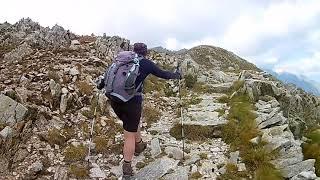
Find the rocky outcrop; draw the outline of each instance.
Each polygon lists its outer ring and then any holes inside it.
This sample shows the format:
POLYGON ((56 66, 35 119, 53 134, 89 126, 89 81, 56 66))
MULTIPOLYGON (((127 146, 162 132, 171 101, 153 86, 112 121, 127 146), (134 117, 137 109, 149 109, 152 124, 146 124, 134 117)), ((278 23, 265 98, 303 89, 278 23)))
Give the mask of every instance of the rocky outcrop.
POLYGON ((285 178, 298 178, 299 174, 312 173, 312 177, 316 177, 314 169, 315 159, 304 160, 300 140, 295 140, 293 133, 290 131, 287 118, 285 118, 280 110, 280 104, 276 100, 272 100, 267 102, 261 100, 256 103, 257 113, 258 116, 256 120, 258 126, 261 130, 262 136, 257 138, 262 142, 268 143, 265 146, 270 152, 276 150, 280 152, 276 160, 272 161, 276 168, 280 170, 285 178))
POLYGON ((130 48, 130 41, 126 39, 118 37, 119 36, 114 36, 112 37, 98 37, 96 41, 95 42, 95 48, 97 52, 98 56, 98 57, 102 58, 109 57, 113 58, 119 52, 125 50, 129 50, 130 48))
POLYGON ((15 49, 8 53, 4 55, 4 60, 7 61, 20 61, 25 57, 31 54, 33 51, 30 46, 26 43, 22 43, 24 44, 20 45, 15 49))
POLYGON ((0 122, 12 125, 23 120, 28 110, 28 109, 21 104, 8 97, 4 95, 0 94, 0 122))

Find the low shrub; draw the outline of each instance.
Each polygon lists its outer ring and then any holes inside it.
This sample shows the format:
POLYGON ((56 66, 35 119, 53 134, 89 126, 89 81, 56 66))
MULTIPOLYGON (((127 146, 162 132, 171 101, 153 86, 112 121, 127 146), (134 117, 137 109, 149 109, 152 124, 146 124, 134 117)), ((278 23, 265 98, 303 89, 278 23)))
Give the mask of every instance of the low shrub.
MULTIPOLYGON (((221 136, 221 131, 219 127, 211 126, 192 125, 184 125, 184 132, 185 138, 186 138, 193 141, 204 141, 208 139, 216 138, 221 136)), ((170 130, 170 135, 174 137, 178 140, 182 139, 182 136, 181 131, 182 127, 181 124, 176 123, 170 130)))
MULTIPOLYGON (((280 172, 269 162, 277 157, 277 152, 272 152, 268 151, 265 147, 265 143, 261 142, 257 145, 252 144, 250 141, 253 138, 259 136, 259 130, 257 129, 255 121, 256 115, 257 114, 253 113, 254 107, 252 103, 247 95, 242 95, 238 94, 231 99, 228 103, 230 107, 228 117, 227 115, 228 122, 223 126, 222 131, 222 137, 224 141, 230 145, 232 151, 239 150, 242 161, 246 164, 247 170, 247 176, 255 177, 255 179, 264 179, 269 177, 273 177, 270 179, 282 179, 280 172), (267 177, 268 173, 273 173, 268 176, 267 177)), ((234 179, 240 175, 230 169, 231 171, 225 175, 225 178, 234 179)))
POLYGON ((151 124, 156 122, 160 119, 161 115, 160 111, 157 109, 153 107, 149 106, 144 106, 144 111, 143 113, 145 121, 150 128, 151 124))
POLYGON ((74 130, 71 128, 68 127, 61 130, 59 130, 55 128, 48 130, 48 132, 45 138, 48 143, 52 146, 55 144, 61 146, 65 145, 66 142, 74 136, 74 130))
POLYGON ((70 164, 69 171, 71 177, 79 178, 83 179, 84 178, 88 178, 89 176, 89 172, 88 167, 84 166, 85 165, 72 164, 71 166, 70 164))
POLYGON ((247 172, 243 171, 244 172, 240 172, 239 173, 238 168, 235 164, 228 163, 227 165, 226 163, 225 169, 226 167, 226 172, 218 177, 217 180, 237 180, 245 178, 243 179, 249 179, 247 172))
POLYGON ((316 172, 317 176, 320 176, 320 129, 316 130, 315 130, 307 134, 306 137, 310 139, 310 142, 304 143, 302 147, 303 147, 303 153, 305 158, 308 159, 314 159, 316 160, 315 165, 316 172))
POLYGON ((98 136, 93 139, 93 141, 95 144, 95 148, 96 152, 101 153, 103 153, 107 151, 108 150, 108 146, 109 138, 107 136, 103 135, 99 136, 98 136))
POLYGON ((92 95, 93 89, 93 88, 88 82, 84 81, 80 81, 78 82, 77 83, 77 87, 78 87, 80 92, 82 95, 86 95, 88 96, 92 95))
POLYGON ((203 176, 202 175, 201 173, 197 171, 197 172, 192 173, 190 176, 191 179, 199 179, 203 176))
POLYGON ((86 158, 87 152, 87 148, 83 145, 76 146, 72 145, 71 145, 67 147, 64 152, 65 160, 69 162, 74 162, 84 160, 85 156, 86 158))
POLYGON ((187 88, 193 88, 197 82, 197 76, 195 75, 189 74, 184 77, 185 81, 185 84, 187 88))

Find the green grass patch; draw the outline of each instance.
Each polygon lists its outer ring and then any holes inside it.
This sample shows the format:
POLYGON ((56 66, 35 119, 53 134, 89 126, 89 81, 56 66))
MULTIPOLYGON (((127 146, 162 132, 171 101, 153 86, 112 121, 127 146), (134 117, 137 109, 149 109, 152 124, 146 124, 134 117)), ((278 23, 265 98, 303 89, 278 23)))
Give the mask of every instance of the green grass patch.
POLYGON ((243 178, 245 179, 249 179, 249 177, 247 173, 248 172, 242 171, 244 172, 240 172, 239 173, 238 168, 235 164, 228 163, 227 165, 226 163, 225 169, 226 167, 226 172, 217 178, 217 180, 238 180, 243 178))
POLYGON ((226 109, 220 108, 221 109, 216 109, 216 112, 220 113, 218 115, 218 117, 219 117, 223 116, 225 113, 226 109))
POLYGON ((143 114, 145 121, 146 122, 148 127, 150 127, 152 123, 153 123, 157 122, 160 118, 161 116, 161 112, 156 108, 149 106, 144 106, 144 110, 143 114))
POLYGON ((0 131, 6 127, 7 126, 6 123, 0 122, 0 131))
POLYGON ((229 96, 225 95, 222 96, 217 99, 219 103, 228 103, 230 101, 229 96))
POLYGON ((255 179, 258 180, 278 180, 285 179, 282 176, 280 171, 275 169, 273 166, 260 166, 260 167, 256 169, 256 174, 255 179))
MULTIPOLYGON (((253 138, 259 136, 259 131, 256 126, 255 120, 256 114, 252 112, 254 109, 253 103, 252 103, 247 95, 236 95, 227 103, 230 107, 228 117, 228 123, 222 127, 222 137, 224 141, 230 145, 232 151, 239 150, 243 161, 246 165, 248 171, 246 172, 248 176, 250 175, 258 179, 263 179, 269 173, 273 173, 268 177, 273 177, 275 180, 282 179, 280 172, 269 162, 277 157, 277 152, 269 152, 265 147, 263 142, 261 142, 257 145, 252 144, 250 141, 253 138)), ((233 173, 235 172, 231 169, 229 178, 232 179, 238 175, 233 173)))
POLYGON ((202 175, 201 173, 197 171, 198 172, 195 172, 190 175, 190 179, 199 179, 203 176, 202 175))
POLYGON ((109 138, 107 136, 103 135, 99 136, 98 136, 93 139, 93 141, 95 144, 95 151, 99 153, 103 153, 107 151, 108 149, 109 138))
POLYGON ((200 153, 199 156, 201 159, 208 159, 208 154, 206 153, 200 153))
MULTIPOLYGON (((193 141, 204 141, 208 139, 216 138, 221 136, 221 132, 220 127, 209 126, 191 125, 184 125, 184 130, 185 138, 186 138, 193 141)), ((180 140, 182 139, 182 135, 181 131, 182 127, 181 124, 176 123, 170 130, 170 135, 174 137, 178 140, 180 140)))
POLYGON ((197 82, 197 77, 196 75, 188 74, 184 77, 185 81, 185 85, 186 87, 191 89, 192 88, 194 87, 197 82))
POLYGON ((67 147, 64 152, 65 160, 69 162, 74 162, 84 160, 85 156, 86 158, 87 152, 87 148, 83 145, 76 146, 72 145, 71 145, 67 147))
POLYGON ((73 165, 70 165, 69 169, 69 173, 71 177, 83 179, 84 178, 88 178, 89 176, 89 172, 88 167, 87 167, 83 165, 75 164, 71 164, 73 165))
POLYGON ((52 146, 56 144, 60 146, 64 146, 67 141, 73 137, 75 132, 73 131, 75 130, 70 127, 66 127, 66 128, 59 130, 55 128, 49 130, 46 136, 44 137, 47 142, 52 146))
POLYGON ((237 80, 239 81, 234 81, 232 85, 229 89, 229 93, 231 94, 236 91, 237 91, 241 88, 243 87, 244 83, 244 81, 241 81, 237 80))
POLYGON ((157 76, 150 75, 152 76, 147 77, 144 83, 143 87, 144 89, 143 88, 144 93, 153 93, 151 92, 156 91, 160 92, 160 91, 165 89, 166 88, 165 81, 161 79, 156 77, 157 76))
POLYGON ((316 172, 317 176, 320 176, 320 129, 319 129, 312 131, 305 136, 311 140, 307 143, 303 144, 303 152, 305 159, 314 159, 316 160, 315 164, 316 172))
POLYGON ((183 100, 182 106, 184 107, 188 107, 190 105, 195 105, 201 103, 201 102, 203 99, 199 97, 193 96, 192 97, 187 99, 187 98, 183 100))

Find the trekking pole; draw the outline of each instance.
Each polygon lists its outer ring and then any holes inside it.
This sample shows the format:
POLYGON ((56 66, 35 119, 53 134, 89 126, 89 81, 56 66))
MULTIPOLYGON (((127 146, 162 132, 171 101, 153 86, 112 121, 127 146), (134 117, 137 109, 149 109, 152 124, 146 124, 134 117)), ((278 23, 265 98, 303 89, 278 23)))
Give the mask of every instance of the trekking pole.
POLYGON ((94 117, 92 118, 91 125, 90 135, 89 142, 88 152, 87 159, 88 163, 90 162, 91 148, 92 141, 93 137, 93 134, 94 124, 97 117, 96 115, 97 113, 97 108, 99 104, 99 102, 100 94, 98 90, 97 95, 97 100, 96 105, 94 109, 94 113, 93 115, 94 117))
MULTIPOLYGON (((181 78, 179 78, 179 88, 178 92, 179 90, 180 108, 181 124, 181 131, 182 141, 183 157, 183 161, 184 159, 184 152, 185 146, 185 142, 184 138, 185 140, 184 130, 184 126, 183 119, 184 121, 183 112, 182 100, 181 91, 181 78)), ((179 66, 181 65, 178 64, 177 70, 179 70, 179 66)))

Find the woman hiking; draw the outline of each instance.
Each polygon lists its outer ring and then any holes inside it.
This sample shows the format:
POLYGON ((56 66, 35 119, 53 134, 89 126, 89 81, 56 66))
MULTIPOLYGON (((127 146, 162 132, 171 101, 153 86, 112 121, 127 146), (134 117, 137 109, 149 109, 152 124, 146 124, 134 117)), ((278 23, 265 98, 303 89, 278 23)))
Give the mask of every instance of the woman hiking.
MULTIPOLYGON (((178 79, 182 77, 178 71, 174 72, 165 71, 160 69, 155 63, 150 60, 146 59, 147 51, 148 51, 147 46, 143 43, 134 43, 134 52, 138 58, 139 62, 138 61, 139 66, 137 75, 134 83, 135 93, 132 98, 126 102, 120 100, 124 100, 123 97, 116 95, 119 98, 111 98, 107 95, 109 97, 111 106, 116 114, 123 123, 124 135, 124 143, 123 150, 124 162, 122 166, 124 178, 128 177, 133 176, 133 170, 131 164, 134 155, 138 155, 146 149, 147 145, 142 139, 140 129, 140 123, 142 108, 143 96, 142 98, 143 83, 149 74, 156 76, 163 79, 178 79)), ((103 80, 98 86, 99 89, 106 87, 105 82, 107 81, 103 80)), ((108 78, 105 74, 105 79, 108 78)), ((112 82, 111 84, 117 84, 112 82)), ((120 56, 121 52, 120 53, 118 56, 120 56)))

